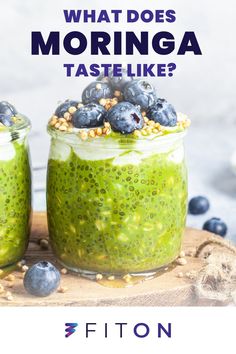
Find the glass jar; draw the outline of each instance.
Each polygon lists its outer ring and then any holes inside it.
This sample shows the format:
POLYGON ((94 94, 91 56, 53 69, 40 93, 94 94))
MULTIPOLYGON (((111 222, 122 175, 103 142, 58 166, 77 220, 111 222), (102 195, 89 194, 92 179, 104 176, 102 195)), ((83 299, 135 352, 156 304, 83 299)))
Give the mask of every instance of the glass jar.
POLYGON ((30 122, 26 117, 20 116, 19 123, 15 124, 10 128, 0 127, 0 268, 5 268, 13 265, 22 259, 28 245, 30 228, 31 204, 31 177, 29 157, 28 146, 28 135, 30 128, 30 122))
POLYGON ((53 250, 60 263, 69 269, 86 275, 98 273, 122 275, 127 273, 136 274, 154 271, 174 261, 179 253, 186 219, 187 203, 187 174, 184 156, 183 138, 186 133, 182 132, 155 137, 151 136, 135 138, 113 134, 106 136, 93 138, 83 141, 74 133, 64 133, 49 127, 48 130, 51 136, 51 146, 48 165, 47 186, 47 203, 49 234, 53 250))

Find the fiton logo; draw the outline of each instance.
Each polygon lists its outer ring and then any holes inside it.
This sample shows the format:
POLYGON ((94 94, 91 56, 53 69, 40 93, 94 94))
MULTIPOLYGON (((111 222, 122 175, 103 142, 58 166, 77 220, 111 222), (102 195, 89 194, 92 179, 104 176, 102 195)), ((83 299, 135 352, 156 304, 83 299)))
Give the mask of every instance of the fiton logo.
POLYGON ((66 328, 65 329, 65 333, 66 331, 65 337, 67 338, 73 334, 76 330, 76 328, 78 325, 78 323, 65 323, 66 328))

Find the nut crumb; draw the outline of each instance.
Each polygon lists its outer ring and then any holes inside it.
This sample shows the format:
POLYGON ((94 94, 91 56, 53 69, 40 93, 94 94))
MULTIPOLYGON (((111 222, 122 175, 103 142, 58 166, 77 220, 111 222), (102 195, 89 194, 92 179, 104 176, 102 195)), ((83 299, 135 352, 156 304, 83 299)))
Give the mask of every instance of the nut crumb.
POLYGON ((11 282, 15 280, 15 276, 12 274, 7 275, 4 279, 4 280, 9 281, 11 282))
POLYGON ((177 259, 176 262, 177 264, 183 266, 187 264, 187 260, 185 258, 181 258, 181 257, 177 259))
POLYGON ((11 301, 13 301, 13 297, 11 292, 7 291, 5 295, 6 300, 11 301))
POLYGON ((39 241, 40 245, 40 248, 43 250, 48 250, 49 246, 49 243, 47 239, 40 239, 40 243, 39 241))
POLYGON ((179 272, 177 275, 178 278, 183 278, 184 276, 183 272, 179 272))
POLYGON ((64 293, 68 291, 68 288, 66 287, 63 286, 59 287, 59 288, 57 292, 60 293, 64 293))
POLYGON ((21 272, 26 272, 29 268, 27 265, 23 265, 21 269, 23 271, 21 272))
POLYGON ((186 277, 192 280, 194 280, 196 277, 196 271, 189 271, 191 272, 187 272, 185 275, 186 277))
POLYGON ((61 270, 61 274, 66 275, 68 272, 69 271, 65 268, 62 268, 61 270))
POLYGON ((125 274, 127 275, 123 276, 124 281, 127 283, 128 283, 132 280, 132 276, 129 274, 125 274))
POLYGON ((77 107, 71 106, 68 110, 69 113, 71 114, 75 113, 77 109, 75 108, 77 107))
POLYGON ((115 280, 115 276, 112 275, 107 278, 110 282, 111 281, 115 280))
POLYGON ((179 255, 180 259, 181 258, 185 257, 185 252, 183 251, 181 251, 179 255))
POLYGON ((96 274, 96 280, 98 281, 103 279, 103 275, 101 274, 96 274))
POLYGON ((106 104, 106 100, 107 99, 103 98, 99 100, 99 104, 103 106, 107 105, 106 104))

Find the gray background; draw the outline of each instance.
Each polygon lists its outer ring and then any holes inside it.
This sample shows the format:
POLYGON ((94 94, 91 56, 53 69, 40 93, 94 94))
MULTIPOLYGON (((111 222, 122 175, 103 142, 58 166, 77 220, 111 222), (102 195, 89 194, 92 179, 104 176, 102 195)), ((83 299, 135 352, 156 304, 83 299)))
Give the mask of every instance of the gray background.
POLYGON ((189 170, 189 197, 200 194, 208 196, 211 202, 211 208, 207 215, 187 218, 189 226, 201 227, 206 218, 213 216, 222 217, 229 226, 229 238, 236 238, 236 177, 233 173, 230 160, 235 149, 236 103, 235 99, 236 73, 234 66, 236 61, 235 38, 235 4, 234 0, 216 1, 193 0, 157 1, 148 0, 130 1, 87 1, 82 3, 78 1, 52 0, 48 1, 36 0, 1 0, 0 30, 0 99, 8 100, 31 119, 33 126, 30 138, 31 151, 34 170, 34 210, 45 210, 45 170, 49 146, 49 140, 46 133, 46 123, 59 101, 68 98, 79 98, 83 87, 88 84, 89 79, 73 78, 66 78, 63 63, 67 63, 116 62, 127 62, 168 63, 173 61, 178 65, 173 78, 160 78, 152 81, 160 94, 174 104, 177 110, 187 113, 192 121, 192 126, 186 139, 186 147, 189 170), (61 56, 30 56, 30 31, 42 31, 45 35, 50 31, 60 31, 62 36, 73 30, 79 30, 88 35, 91 30, 106 30, 110 32, 121 29, 135 31, 148 30, 151 35, 161 30, 166 30, 175 34, 177 50, 184 31, 195 31, 203 53, 201 57, 190 54, 179 57, 175 54, 165 57, 152 54, 147 57, 105 57, 91 58, 89 51, 78 57, 72 57, 65 53, 61 47, 61 56), (176 10, 178 20, 173 24, 129 24, 122 23, 118 25, 96 24, 66 24, 62 12, 63 8, 118 9, 165 9, 172 8, 176 10))

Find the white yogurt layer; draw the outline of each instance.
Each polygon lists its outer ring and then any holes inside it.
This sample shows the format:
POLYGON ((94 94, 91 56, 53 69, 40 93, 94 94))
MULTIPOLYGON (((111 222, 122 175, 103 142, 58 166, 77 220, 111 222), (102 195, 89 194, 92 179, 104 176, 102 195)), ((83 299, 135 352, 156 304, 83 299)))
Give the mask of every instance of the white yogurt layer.
POLYGON ((8 143, 6 144, 0 145, 0 161, 8 161, 12 160, 15 156, 16 154, 14 146, 12 143, 8 143))
POLYGON ((169 137, 164 137, 157 141, 152 142, 152 138, 150 135, 148 144, 151 146, 149 146, 142 140, 134 142, 129 146, 121 148, 120 142, 113 139, 106 139, 98 141, 99 137, 92 140, 71 144, 68 140, 65 142, 61 140, 53 139, 51 147, 50 156, 51 159, 62 161, 66 161, 70 156, 72 150, 81 160, 94 161, 113 159, 112 164, 116 166, 121 166, 130 164, 137 165, 150 156, 157 154, 168 154, 167 159, 174 163, 181 163, 184 158, 184 150, 183 146, 176 146, 176 141, 174 140, 169 141, 169 137))
POLYGON ((50 158, 54 160, 65 161, 68 159, 71 153, 71 147, 67 144, 58 140, 53 140, 51 146, 50 154, 50 158))

